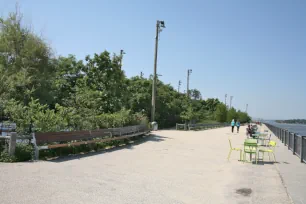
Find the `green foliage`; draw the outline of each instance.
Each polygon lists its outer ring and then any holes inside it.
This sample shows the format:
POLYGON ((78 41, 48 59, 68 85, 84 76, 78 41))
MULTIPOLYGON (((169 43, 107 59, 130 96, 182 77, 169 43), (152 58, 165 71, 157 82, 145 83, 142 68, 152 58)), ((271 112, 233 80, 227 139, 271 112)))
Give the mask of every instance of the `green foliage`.
POLYGON ((11 13, 7 19, 0 19, 0 98, 5 99, 9 99, 13 98, 26 104, 27 104, 31 97, 37 98, 42 100, 41 103, 52 103, 52 98, 48 92, 50 89, 51 81, 54 70, 50 62, 51 50, 43 40, 36 35, 29 29, 22 24, 22 16, 18 13, 11 13))
POLYGON ((0 154, 0 162, 7 162, 8 163, 17 161, 15 160, 17 159, 13 156, 10 156, 7 151, 2 151, 0 154))
POLYGON ((85 113, 84 110, 78 110, 72 107, 64 107, 58 104, 55 105, 55 109, 50 109, 45 105, 41 105, 37 99, 36 100, 32 99, 28 106, 24 106, 19 102, 12 99, 6 105, 5 113, 10 116, 11 120, 15 122, 17 126, 17 132, 24 134, 25 133, 29 133, 29 128, 31 124, 35 124, 35 132, 50 132, 66 130, 77 130, 110 128, 115 127, 120 127, 129 125, 144 124, 148 122, 146 116, 141 113, 133 113, 129 110, 123 109, 117 112, 113 113, 108 113, 96 115, 96 112, 88 110, 85 113))
POLYGON ((238 118, 238 115, 236 109, 232 107, 232 108, 228 110, 227 115, 227 122, 231 122, 234 118, 235 122, 238 118))
POLYGON ((243 123, 250 122, 251 120, 251 118, 249 116, 246 112, 241 112, 240 110, 237 112, 238 118, 242 124, 243 123))
POLYGON ((215 116, 217 121, 220 122, 226 122, 227 120, 227 108, 225 104, 221 103, 219 104, 218 104, 216 109, 215 116))
MULTIPOLYGON (((106 51, 86 57, 84 62, 76 59, 74 55, 56 57, 52 55, 52 50, 49 45, 22 22, 22 16, 18 12, 10 14, 6 19, 0 19, 0 112, 17 124, 18 133, 29 133, 33 123, 36 131, 44 132, 64 130, 76 130, 106 128, 146 123, 151 116, 152 78, 137 77, 127 78, 120 66, 121 56, 106 51)), ((212 99, 203 100, 200 91, 196 89, 190 89, 190 99, 184 94, 177 92, 172 86, 157 79, 156 120, 161 128, 172 127, 177 123, 186 122, 194 123, 205 120, 225 122, 227 117, 233 117, 232 113, 227 114, 226 107, 217 99, 212 99)), ((238 112, 236 117, 247 120, 247 115, 238 112)))
POLYGON ((34 154, 34 149, 31 145, 25 144, 21 144, 17 143, 15 153, 15 159, 16 157, 15 161, 19 162, 31 160, 34 154))

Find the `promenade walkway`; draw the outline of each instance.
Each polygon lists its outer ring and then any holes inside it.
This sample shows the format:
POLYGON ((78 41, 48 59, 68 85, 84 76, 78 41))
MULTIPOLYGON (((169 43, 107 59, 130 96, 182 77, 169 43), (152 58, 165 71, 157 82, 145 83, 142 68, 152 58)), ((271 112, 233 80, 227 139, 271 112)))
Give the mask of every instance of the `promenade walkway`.
POLYGON ((229 149, 228 136, 232 137, 233 146, 241 148, 245 137, 245 127, 242 127, 239 134, 230 132, 230 128, 224 128, 201 131, 178 131, 172 130, 158 131, 135 144, 115 150, 103 152, 77 157, 69 157, 54 161, 45 161, 24 163, 6 164, 0 163, 0 204, 9 204, 74 203, 99 204, 108 203, 145 204, 184 204, 210 203, 215 204, 223 203, 244 204, 248 203, 269 204, 286 204, 291 202, 276 165, 272 163, 256 164, 238 162, 239 152, 233 152, 230 162, 226 159, 229 149))
MULTIPOLYGON (((278 138, 273 135, 272 139, 277 142, 278 146, 276 149, 276 156, 279 162, 278 161, 277 167, 280 174, 290 196, 294 202, 296 204, 306 204, 306 164, 300 162, 300 158, 296 157, 298 156, 293 155, 292 151, 288 150, 288 147, 283 144, 278 138)), ((268 129, 267 127, 263 125, 262 129, 268 129)))

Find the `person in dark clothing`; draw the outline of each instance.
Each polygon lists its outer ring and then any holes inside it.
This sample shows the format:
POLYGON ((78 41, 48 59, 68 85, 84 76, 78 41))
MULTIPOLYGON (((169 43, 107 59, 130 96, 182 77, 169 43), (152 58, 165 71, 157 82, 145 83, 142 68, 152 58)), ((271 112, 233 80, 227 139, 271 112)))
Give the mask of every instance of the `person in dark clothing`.
POLYGON ((238 119, 236 123, 237 129, 237 133, 239 133, 240 123, 240 121, 238 119))
POLYGON ((252 129, 250 125, 248 125, 247 132, 247 136, 248 134, 251 138, 252 136, 252 129))
POLYGON ((234 118, 233 120, 232 118, 231 124, 232 130, 232 134, 234 132, 235 122, 234 118))

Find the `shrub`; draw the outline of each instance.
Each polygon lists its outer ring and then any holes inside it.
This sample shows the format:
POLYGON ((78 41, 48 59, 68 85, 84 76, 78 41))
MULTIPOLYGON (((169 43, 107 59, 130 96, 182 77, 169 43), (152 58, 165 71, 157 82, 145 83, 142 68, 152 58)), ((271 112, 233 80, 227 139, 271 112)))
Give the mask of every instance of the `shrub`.
POLYGON ((27 144, 17 144, 15 152, 16 161, 18 162, 27 161, 31 160, 33 157, 34 153, 33 149, 34 150, 32 146, 27 144))
POLYGON ((4 151, 0 153, 0 162, 15 162, 16 160, 17 159, 13 156, 10 156, 7 151, 4 151))

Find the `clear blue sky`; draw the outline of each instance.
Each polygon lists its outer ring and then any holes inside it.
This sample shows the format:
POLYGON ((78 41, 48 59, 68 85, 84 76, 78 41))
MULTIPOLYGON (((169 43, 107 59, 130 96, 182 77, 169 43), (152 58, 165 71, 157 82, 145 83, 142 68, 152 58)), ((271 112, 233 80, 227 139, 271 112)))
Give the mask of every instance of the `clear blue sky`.
MULTIPOLYGON (((180 79, 183 83, 181 90, 186 89, 186 81, 187 69, 192 69, 190 87, 199 89, 204 98, 216 97, 223 101, 225 93, 234 96, 233 104, 236 108, 245 110, 245 104, 249 103, 249 112, 251 116, 269 119, 306 118, 306 1, 300 0, 265 0, 247 1, 243 0, 221 1, 216 0, 206 1, 157 0, 153 1, 133 0, 116 0, 111 1, 99 0, 63 0, 42 1, 38 0, 20 0, 19 4, 24 15, 25 22, 30 25, 50 43, 57 55, 67 55, 71 53, 75 55, 80 59, 84 59, 85 55, 106 50, 119 53, 120 49, 124 49, 126 53, 123 66, 128 77, 138 75, 142 71, 148 77, 153 71, 154 40, 156 20, 164 20, 167 28, 162 32, 159 47, 158 73, 163 75, 160 79, 176 87, 180 79)), ((8 12, 14 10, 15 4, 14 0, 0 0, 0 15, 6 16, 8 12)))

